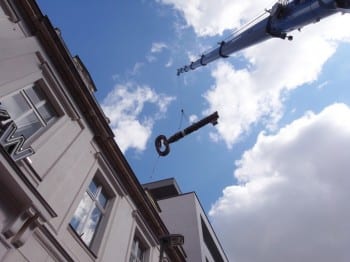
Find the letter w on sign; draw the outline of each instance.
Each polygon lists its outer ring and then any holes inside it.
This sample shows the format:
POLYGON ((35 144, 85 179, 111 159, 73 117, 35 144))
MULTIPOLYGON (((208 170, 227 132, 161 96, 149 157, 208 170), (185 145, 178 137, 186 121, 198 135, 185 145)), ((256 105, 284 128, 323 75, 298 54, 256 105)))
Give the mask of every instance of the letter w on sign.
POLYGON ((15 131, 16 133, 17 128, 16 124, 12 121, 4 125, 3 129, 0 135, 0 143, 7 151, 12 158, 13 160, 17 161, 33 154, 34 153, 33 149, 29 147, 30 148, 23 149, 23 147, 25 140, 24 136, 22 135, 14 137, 15 131))
POLYGON ((10 117, 7 111, 3 109, 0 109, 0 143, 2 146, 8 153, 14 161, 17 161, 24 158, 34 154, 34 150, 30 147, 23 149, 23 146, 25 142, 25 139, 23 135, 20 135, 15 137, 14 135, 17 129, 17 127, 13 120, 5 124, 1 122, 10 119, 10 117))

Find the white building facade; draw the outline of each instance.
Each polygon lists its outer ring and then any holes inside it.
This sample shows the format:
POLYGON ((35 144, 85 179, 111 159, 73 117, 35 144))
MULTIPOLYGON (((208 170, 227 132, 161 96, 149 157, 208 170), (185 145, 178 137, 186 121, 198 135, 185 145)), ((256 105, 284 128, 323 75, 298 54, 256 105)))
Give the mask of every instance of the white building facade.
MULTIPOLYGON (((169 231, 159 216, 157 209, 145 193, 132 170, 116 144, 113 133, 108 125, 108 121, 93 96, 95 89, 94 83, 79 58, 71 56, 62 39, 58 30, 54 29, 49 20, 42 13, 34 0, 0 0, 0 189, 0 261, 117 261, 154 262, 159 261, 161 237, 169 235, 169 231)), ((168 261, 185 261, 185 255, 181 247, 163 247, 168 261)))
POLYGON ((153 197, 157 202, 161 210, 160 215, 170 232, 175 232, 183 235, 185 239, 185 242, 183 247, 187 255, 188 261, 197 262, 227 262, 228 260, 224 251, 205 213, 195 192, 186 193, 182 193, 174 178, 172 178, 146 184, 142 185, 153 197))

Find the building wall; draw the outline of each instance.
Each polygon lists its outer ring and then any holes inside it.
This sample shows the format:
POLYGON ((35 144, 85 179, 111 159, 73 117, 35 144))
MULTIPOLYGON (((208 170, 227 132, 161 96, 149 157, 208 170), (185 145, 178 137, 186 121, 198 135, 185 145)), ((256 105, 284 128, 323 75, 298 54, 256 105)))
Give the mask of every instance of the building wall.
POLYGON ((160 214, 166 225, 167 225, 171 233, 178 233, 184 235, 185 239, 184 247, 188 261, 199 262, 219 262, 218 257, 219 257, 224 261, 228 261, 224 252, 205 214, 195 193, 188 193, 164 199, 158 200, 158 203, 162 211, 160 214), (202 225, 203 223, 208 231, 213 244, 210 251, 210 245, 207 245, 204 236, 202 225), (218 252, 217 257, 212 253, 218 252))
POLYGON ((0 156, 0 261, 127 261, 130 255, 132 242, 136 233, 147 249, 146 261, 158 261, 159 250, 157 237, 139 211, 118 177, 117 171, 111 167, 95 140, 95 130, 91 130, 86 120, 86 115, 75 101, 54 65, 35 36, 31 35, 26 25, 16 14, 16 9, 10 10, 15 14, 8 16, 4 11, 12 1, 0 0, 1 5, 0 12, 0 102, 8 96, 27 86, 39 83, 58 114, 58 119, 43 131, 27 140, 25 146, 30 146, 36 153, 16 162, 2 149, 0 156), (69 225, 72 218, 91 181, 96 177, 101 182, 109 198, 104 217, 101 221, 92 247, 88 248, 69 225))
POLYGON ((160 214, 162 218, 168 227, 170 232, 184 235, 185 240, 184 247, 187 257, 188 261, 198 262, 203 261, 201 257, 202 255, 200 241, 200 229, 198 223, 197 215, 197 211, 195 207, 195 200, 193 194, 187 194, 176 197, 170 198, 157 201, 162 211, 160 214))

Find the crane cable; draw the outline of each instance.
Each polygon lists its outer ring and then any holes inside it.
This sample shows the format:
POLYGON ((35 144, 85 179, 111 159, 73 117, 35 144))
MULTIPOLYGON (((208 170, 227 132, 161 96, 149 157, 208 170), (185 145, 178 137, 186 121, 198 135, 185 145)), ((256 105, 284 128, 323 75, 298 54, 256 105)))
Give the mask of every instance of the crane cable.
MULTIPOLYGON (((177 85, 178 95, 181 111, 180 111, 181 113, 179 125, 178 129, 180 130, 182 127, 184 117, 185 119, 186 117, 189 123, 189 119, 186 114, 184 108, 184 104, 182 96, 181 87, 180 78, 177 77, 177 85)), ((151 182, 153 178, 156 173, 156 169, 157 169, 159 162, 160 156, 158 153, 158 155, 154 161, 151 173, 149 177, 149 179, 151 182)))
POLYGON ((183 97, 182 96, 181 87, 180 78, 177 77, 177 83, 178 95, 180 106, 180 119, 178 129, 179 131, 182 127, 183 122, 184 118, 185 120, 186 118, 189 123, 189 118, 185 112, 184 105, 183 97))
MULTIPOLYGON (((264 12, 259 15, 258 15, 253 19, 246 23, 236 30, 233 30, 232 33, 225 38, 224 41, 225 42, 232 39, 240 32, 247 28, 251 25, 257 21, 265 15, 269 13, 266 9, 264 12)), ((218 47, 213 46, 213 47, 209 49, 203 53, 205 55, 216 49, 218 47)))
MULTIPOLYGON (((258 15, 250 21, 243 25, 238 29, 232 32, 230 36, 228 36, 225 40, 229 39, 229 38, 234 36, 235 35, 239 32, 246 28, 250 25, 257 21, 262 17, 267 14, 269 14, 269 10, 267 9, 265 9, 264 12, 259 15, 258 15)), ((271 6, 277 1, 273 1, 268 5, 271 6)))
POLYGON ((241 26, 241 27, 234 31, 229 36, 224 39, 227 40, 231 38, 233 38, 240 32, 247 28, 251 25, 255 23, 257 21, 262 17, 268 13, 266 10, 265 12, 264 12, 257 16, 256 17, 245 24, 241 26))

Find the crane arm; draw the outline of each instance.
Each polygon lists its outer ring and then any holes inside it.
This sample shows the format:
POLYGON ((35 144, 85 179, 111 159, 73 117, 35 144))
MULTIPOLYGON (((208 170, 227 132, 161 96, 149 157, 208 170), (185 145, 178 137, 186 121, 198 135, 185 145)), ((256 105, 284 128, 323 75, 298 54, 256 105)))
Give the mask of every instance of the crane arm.
POLYGON ((326 17, 339 12, 346 13, 350 12, 350 0, 279 0, 269 11, 269 16, 256 23, 240 33, 235 35, 227 41, 221 41, 218 47, 207 53, 203 54, 200 58, 181 68, 177 69, 177 75, 181 74, 205 65, 220 58, 226 58, 230 55, 241 50, 272 38, 278 38, 292 40, 292 36, 288 36, 288 33, 296 29, 299 29, 309 24, 317 22, 326 17))

